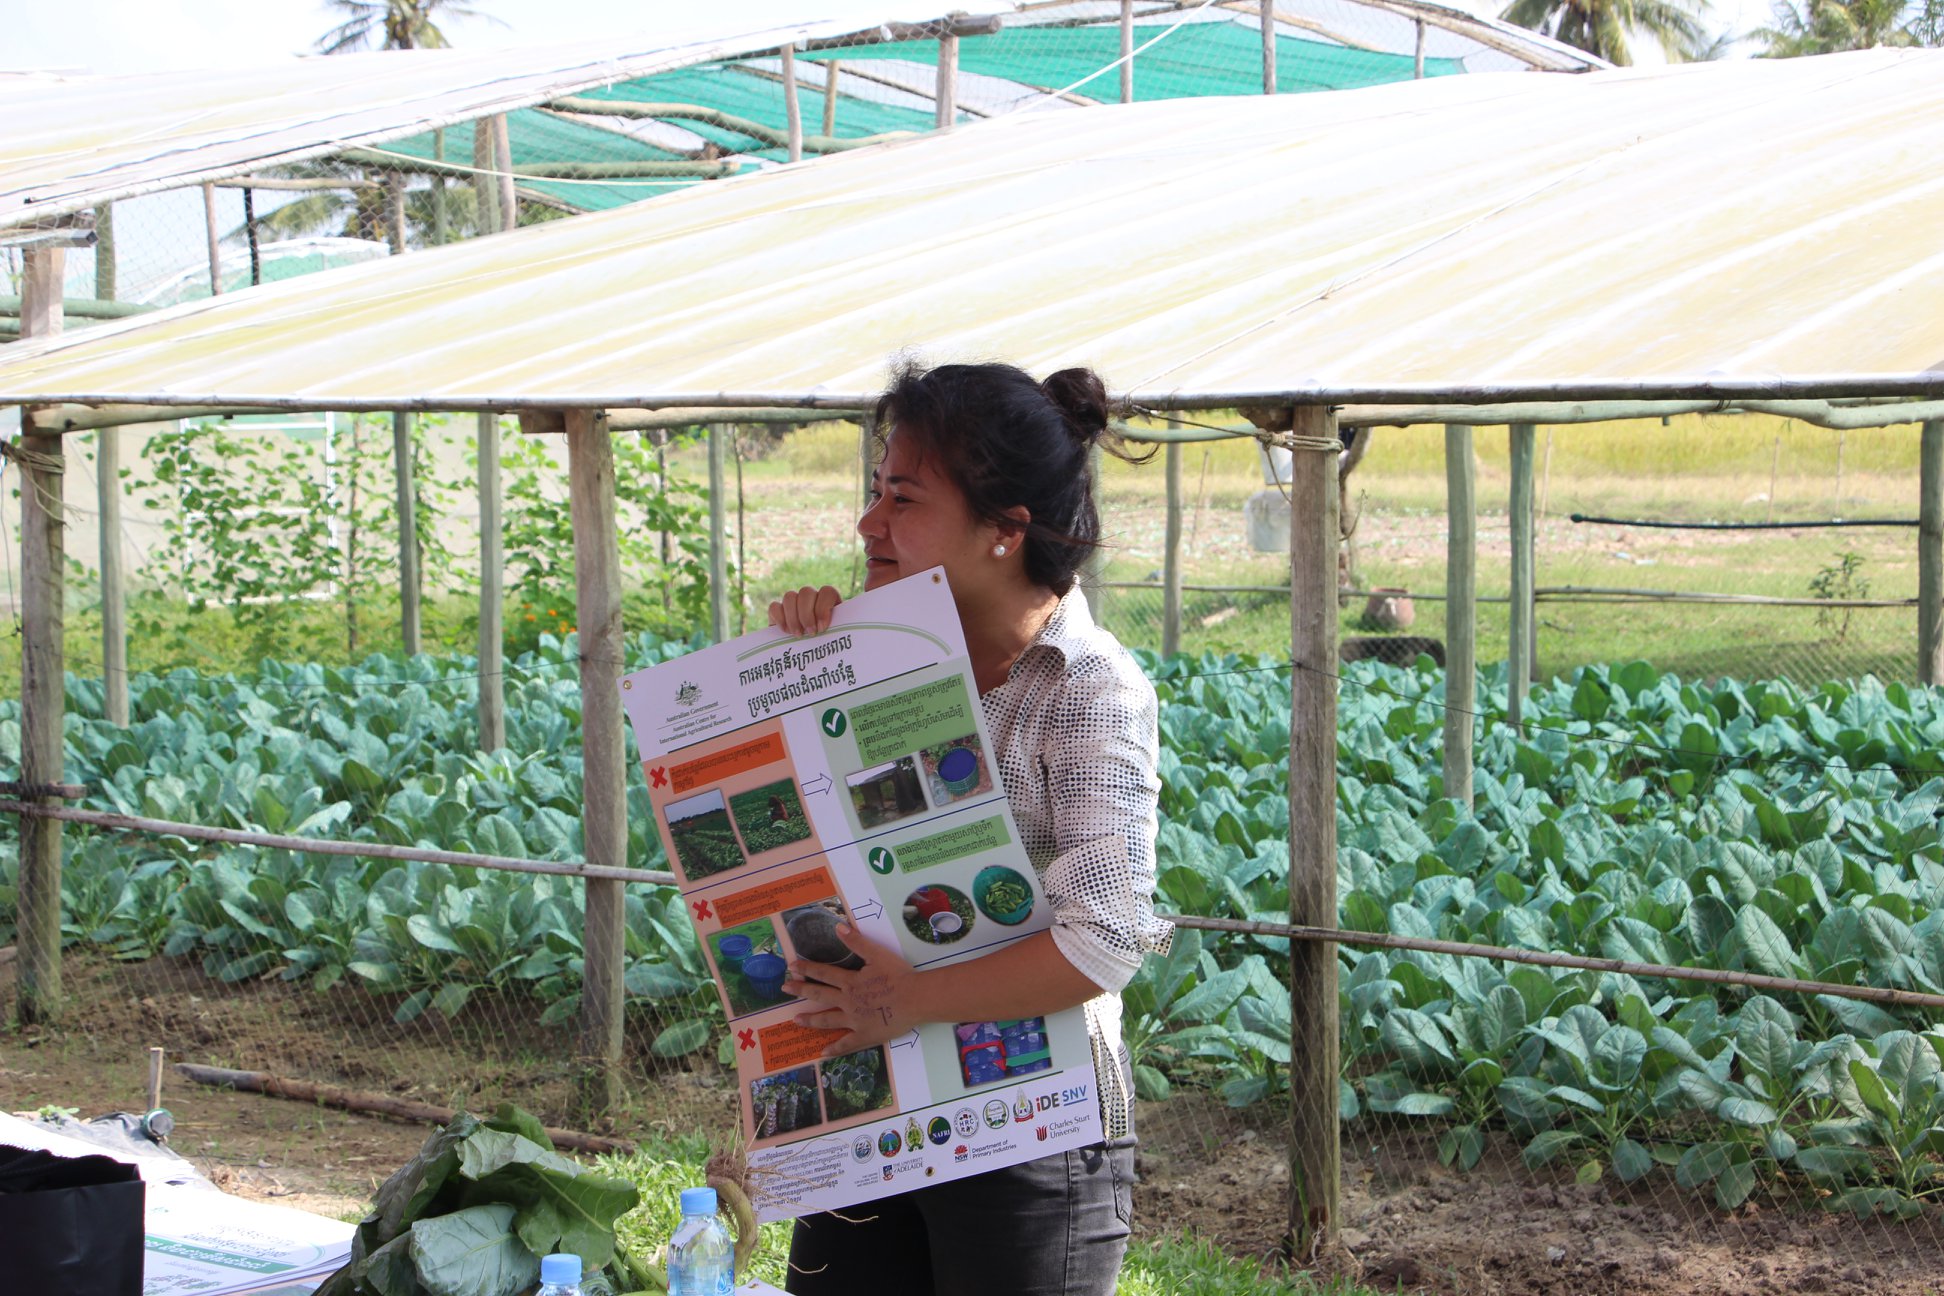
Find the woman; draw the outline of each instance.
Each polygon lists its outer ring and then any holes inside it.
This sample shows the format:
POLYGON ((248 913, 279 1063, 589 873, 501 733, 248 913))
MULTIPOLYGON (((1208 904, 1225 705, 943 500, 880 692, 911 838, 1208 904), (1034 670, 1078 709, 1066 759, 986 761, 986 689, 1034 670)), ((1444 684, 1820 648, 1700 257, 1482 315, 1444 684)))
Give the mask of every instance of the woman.
MULTIPOLYGON (((1049 902, 1055 926, 976 960, 918 973, 895 951, 843 925, 838 934, 864 961, 855 972, 793 965, 786 989, 809 1005, 798 1022, 848 1032, 825 1053, 837 1057, 896 1037, 923 1023, 1025 1019, 1084 1004, 1100 1093, 1105 1142, 797 1222, 788 1289, 803 1296, 872 1291, 964 1296, 1111 1296, 1129 1233, 1133 1163, 1131 1072, 1121 1043, 1119 995, 1146 953, 1165 950, 1170 928, 1153 914, 1157 742, 1155 693, 1129 654, 1092 620, 1075 582, 1079 567, 1098 542, 1090 451, 1110 439, 1105 388, 1090 370, 1066 369, 1039 383, 1011 365, 949 365, 901 375, 876 409, 883 436, 870 504, 860 520, 870 589, 938 565, 947 573, 1014 819, 1049 902)), ((770 622, 798 635, 827 629, 839 593, 828 587, 790 592, 770 607, 770 622)))

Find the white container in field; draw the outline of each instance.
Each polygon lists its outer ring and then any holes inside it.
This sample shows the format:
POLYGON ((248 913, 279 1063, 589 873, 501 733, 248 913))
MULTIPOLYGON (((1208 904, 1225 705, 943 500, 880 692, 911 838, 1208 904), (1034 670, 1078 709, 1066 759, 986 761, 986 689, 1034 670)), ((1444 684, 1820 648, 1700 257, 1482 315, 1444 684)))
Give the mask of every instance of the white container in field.
POLYGON ((1292 482, 1293 468, 1293 452, 1286 446, 1272 446, 1258 440, 1257 446, 1263 469, 1265 485, 1286 485, 1292 482))
POLYGON ((1290 541, 1290 504, 1288 495, 1284 490, 1272 487, 1252 494, 1244 504, 1245 522, 1250 545, 1258 553, 1287 553, 1290 541))

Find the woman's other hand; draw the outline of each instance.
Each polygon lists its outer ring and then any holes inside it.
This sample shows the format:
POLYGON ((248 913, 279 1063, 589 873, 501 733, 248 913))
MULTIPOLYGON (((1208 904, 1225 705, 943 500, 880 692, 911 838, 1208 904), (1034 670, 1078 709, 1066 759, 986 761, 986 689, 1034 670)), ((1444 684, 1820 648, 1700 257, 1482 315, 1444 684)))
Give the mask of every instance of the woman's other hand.
POLYGON ((825 1058, 840 1056, 891 1040, 921 1024, 912 994, 917 973, 895 949, 868 939, 847 921, 836 928, 836 934, 849 949, 865 961, 857 970, 793 959, 783 990, 805 1002, 805 1009, 794 1017, 797 1024, 805 1027, 845 1032, 822 1052, 825 1058))
POLYGON ((795 636, 819 634, 828 630, 835 609, 841 601, 841 595, 833 586, 807 587, 787 592, 769 606, 769 623, 795 636))

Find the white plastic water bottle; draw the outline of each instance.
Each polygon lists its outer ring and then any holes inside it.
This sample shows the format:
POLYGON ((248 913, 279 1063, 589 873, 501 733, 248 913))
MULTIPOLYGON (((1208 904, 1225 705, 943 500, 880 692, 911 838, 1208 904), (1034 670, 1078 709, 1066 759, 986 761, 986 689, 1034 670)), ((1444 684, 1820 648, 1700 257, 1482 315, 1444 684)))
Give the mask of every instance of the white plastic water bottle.
POLYGON ((578 1254, 568 1253, 555 1253, 542 1257, 540 1269, 541 1286, 537 1290, 534 1296, 581 1296, 582 1260, 578 1254))
POLYGON ((685 1188, 679 1197, 682 1217, 668 1248, 667 1276, 669 1296, 732 1296, 734 1244, 717 1214, 717 1194, 712 1187, 685 1188))

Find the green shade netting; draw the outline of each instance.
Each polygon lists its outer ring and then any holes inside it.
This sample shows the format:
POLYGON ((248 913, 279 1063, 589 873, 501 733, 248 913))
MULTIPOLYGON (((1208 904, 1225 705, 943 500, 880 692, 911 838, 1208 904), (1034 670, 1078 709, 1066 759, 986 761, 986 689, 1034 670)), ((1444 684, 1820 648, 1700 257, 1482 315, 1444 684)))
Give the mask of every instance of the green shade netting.
MULTIPOLYGON (((582 96, 640 103, 676 103, 709 107, 783 131, 787 125, 782 83, 731 63, 693 67, 628 82, 582 96)), ((932 111, 885 105, 840 94, 832 133, 839 138, 856 138, 900 131, 921 132, 933 129, 935 122, 932 111)), ((703 123, 670 118, 682 127, 730 151, 770 153, 749 147, 756 141, 739 132, 703 123)), ((819 134, 822 122, 823 88, 799 86, 798 98, 805 134, 819 134)))
MULTIPOLYGON (((1261 36, 1257 30, 1233 23, 1189 23, 1135 57, 1134 96, 1138 100, 1261 93, 1261 36)), ((1061 89, 1116 61, 1120 53, 1118 27, 1069 29, 1017 28, 960 40, 959 66, 962 71, 1007 79, 1044 89, 1061 89)), ((1277 35, 1277 86, 1280 94, 1345 89, 1413 79, 1414 62, 1412 55, 1373 52, 1322 41, 1277 35)), ((822 52, 809 57, 849 60, 877 58, 936 64, 937 41, 915 41, 822 52)), ((1103 102, 1118 101, 1119 72, 1110 70, 1074 93, 1103 102)), ((1462 62, 1452 58, 1426 58, 1423 72, 1428 77, 1463 73, 1462 62)), ((1136 27, 1136 48, 1164 28, 1136 27)))

